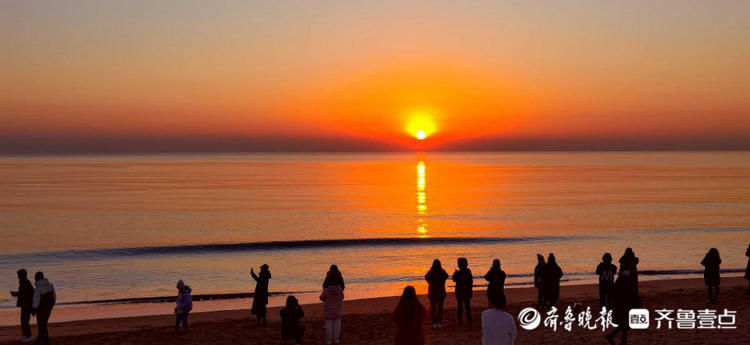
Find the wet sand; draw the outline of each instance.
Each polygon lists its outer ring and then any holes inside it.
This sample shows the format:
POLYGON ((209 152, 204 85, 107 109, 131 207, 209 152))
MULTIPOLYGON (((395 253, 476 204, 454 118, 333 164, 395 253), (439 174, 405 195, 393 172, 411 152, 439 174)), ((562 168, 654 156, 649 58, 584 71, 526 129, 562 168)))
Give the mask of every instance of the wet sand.
MULTIPOLYGON (((173 331, 174 316, 162 315, 54 323, 50 325, 51 343, 56 344, 241 344, 280 344, 279 308, 269 308, 269 325, 257 327, 248 310, 240 310, 194 313, 190 315, 191 329, 185 332, 173 331)), ((702 279, 659 280, 643 282, 639 285, 644 307, 651 310, 664 308, 671 309, 727 309, 737 311, 736 323, 737 329, 706 330, 700 329, 655 329, 654 323, 649 330, 632 330, 629 334, 629 344, 750 344, 750 295, 744 295, 748 282, 740 277, 722 278, 722 293, 717 304, 705 304, 706 294, 702 279)), ((341 344, 392 344, 395 329, 391 314, 398 300, 397 296, 345 301, 341 340, 341 344)), ((477 290, 472 301, 474 326, 459 327, 455 319, 455 300, 450 293, 446 301, 446 309, 443 328, 436 330, 430 329, 430 320, 426 317, 424 325, 426 344, 481 344, 480 314, 487 304, 484 292, 477 290)), ((555 332, 548 328, 541 327, 533 331, 520 329, 516 344, 607 344, 600 330, 584 330, 574 325, 573 330, 569 332, 560 328, 555 332)), ((561 287, 560 319, 566 306, 579 303, 595 310, 599 309, 597 285, 572 285, 561 287)), ((325 344, 321 304, 303 305, 306 314, 303 323, 307 328, 304 344, 325 344)), ((508 311, 515 316, 522 308, 536 305, 536 290, 531 287, 506 290, 509 302, 508 311)), ((20 327, 0 327, 0 344, 17 344, 20 327)), ((426 296, 420 296, 424 304, 428 307, 426 296)))

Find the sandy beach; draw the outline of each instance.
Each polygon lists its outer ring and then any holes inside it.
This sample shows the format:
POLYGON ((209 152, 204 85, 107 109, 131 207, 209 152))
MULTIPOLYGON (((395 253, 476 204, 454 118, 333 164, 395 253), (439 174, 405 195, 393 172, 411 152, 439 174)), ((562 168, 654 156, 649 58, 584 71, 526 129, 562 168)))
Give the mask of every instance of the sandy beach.
MULTIPOLYGON (((257 326, 247 310, 194 313, 190 315, 191 329, 185 332, 174 332, 172 315, 163 315, 53 323, 50 332, 53 344, 280 344, 279 308, 270 308, 268 326, 257 326)), ((652 311, 656 309, 725 309, 737 311, 736 329, 655 329, 653 323, 649 330, 632 330, 629 335, 629 343, 637 344, 746 344, 750 338, 750 296, 744 294, 747 282, 739 276, 722 279, 722 293, 717 304, 705 304, 705 291, 702 279, 661 280, 642 282, 640 286, 644 307, 652 311)), ((342 320, 342 344, 389 344, 393 342, 394 326, 391 315, 399 297, 378 298, 346 301, 344 305, 345 314, 342 320)), ((471 327, 459 327, 455 319, 455 300, 450 294, 446 301, 446 315, 443 329, 431 330, 429 318, 425 318, 425 336, 427 344, 481 344, 480 314, 487 304, 484 292, 477 290, 472 301, 475 324, 471 327)), ((520 329, 516 344, 606 344, 601 331, 582 329, 574 326, 571 332, 560 328, 555 332, 548 328, 541 327, 532 331, 520 329)), ((559 309, 576 303, 598 309, 598 294, 596 285, 573 285, 562 287, 559 309)), ((304 324, 307 328, 306 344, 325 344, 322 314, 322 304, 304 305, 305 313, 304 324)), ((509 304, 508 311, 516 316, 521 309, 535 305, 536 291, 530 288, 507 289, 509 304)), ((0 331, 0 344, 15 344, 19 331, 19 327, 2 327, 0 331)), ((427 306, 426 296, 420 296, 427 306)))

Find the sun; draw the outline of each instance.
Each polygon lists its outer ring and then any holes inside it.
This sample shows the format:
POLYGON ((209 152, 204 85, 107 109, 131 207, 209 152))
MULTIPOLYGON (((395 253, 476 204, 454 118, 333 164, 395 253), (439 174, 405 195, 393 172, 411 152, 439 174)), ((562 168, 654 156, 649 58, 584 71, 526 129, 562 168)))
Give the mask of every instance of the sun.
POLYGON ((419 140, 424 140, 436 132, 437 128, 433 118, 433 112, 424 110, 416 110, 408 113, 408 118, 405 127, 406 132, 411 136, 412 136, 419 140))

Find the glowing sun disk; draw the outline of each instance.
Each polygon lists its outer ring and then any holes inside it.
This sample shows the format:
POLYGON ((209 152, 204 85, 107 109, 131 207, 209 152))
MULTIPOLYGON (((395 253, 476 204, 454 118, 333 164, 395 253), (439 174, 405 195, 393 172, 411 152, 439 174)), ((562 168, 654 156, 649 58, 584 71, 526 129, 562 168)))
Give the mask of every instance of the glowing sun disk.
POLYGON ((407 121, 405 128, 407 132, 414 137, 419 140, 423 140, 433 134, 436 130, 436 126, 430 113, 431 112, 420 111, 411 113, 407 121))

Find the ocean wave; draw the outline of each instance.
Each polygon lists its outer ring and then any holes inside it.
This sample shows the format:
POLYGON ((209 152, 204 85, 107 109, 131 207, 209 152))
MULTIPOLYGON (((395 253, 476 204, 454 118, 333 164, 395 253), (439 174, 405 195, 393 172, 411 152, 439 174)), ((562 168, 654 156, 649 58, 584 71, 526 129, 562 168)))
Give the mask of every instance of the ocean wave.
POLYGON ((383 247, 433 245, 449 245, 532 242, 551 242, 590 239, 593 237, 584 237, 568 236, 564 237, 548 236, 541 236, 537 237, 443 237, 409 238, 405 237, 385 238, 335 239, 287 241, 253 242, 220 244, 202 244, 167 246, 154 246, 55 251, 46 252, 0 255, 0 262, 7 263, 21 263, 29 261, 62 260, 85 260, 120 257, 155 256, 162 256, 188 254, 209 254, 280 250, 295 250, 358 247, 383 247))
MULTIPOLYGON (((123 304, 146 303, 170 303, 176 301, 176 296, 170 296, 138 297, 100 300, 92 300, 57 303, 61 305, 100 304, 123 304)), ((250 298, 254 297, 254 293, 221 293, 217 294, 201 294, 191 295, 191 301, 197 301, 226 300, 235 299, 250 298)), ((298 294, 318 293, 315 291, 286 291, 284 292, 269 292, 269 296, 280 296, 298 294)))

